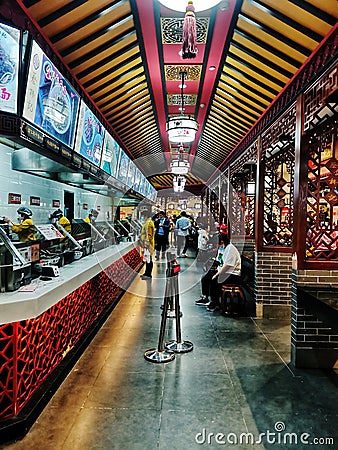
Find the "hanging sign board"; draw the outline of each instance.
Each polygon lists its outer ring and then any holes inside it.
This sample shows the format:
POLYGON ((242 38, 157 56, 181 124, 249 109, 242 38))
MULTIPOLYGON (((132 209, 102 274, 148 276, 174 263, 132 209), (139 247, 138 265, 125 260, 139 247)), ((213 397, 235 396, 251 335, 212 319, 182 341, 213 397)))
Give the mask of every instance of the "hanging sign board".
POLYGON ((54 65, 44 53, 37 43, 33 42, 31 51, 31 55, 23 112, 23 117, 68 147, 73 149, 77 116, 80 98, 76 91, 57 69, 54 65))

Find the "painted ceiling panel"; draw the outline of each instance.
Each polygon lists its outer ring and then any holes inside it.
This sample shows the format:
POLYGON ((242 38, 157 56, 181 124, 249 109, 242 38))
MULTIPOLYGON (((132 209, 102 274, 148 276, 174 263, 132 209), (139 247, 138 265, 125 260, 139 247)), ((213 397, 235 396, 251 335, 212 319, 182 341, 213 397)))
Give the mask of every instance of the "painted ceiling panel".
POLYGON ((32 6, 29 8, 30 14, 34 17, 36 21, 39 21, 45 17, 53 13, 64 6, 71 4, 73 0, 55 0, 52 2, 46 2, 46 4, 44 4, 40 1, 36 3, 32 6))

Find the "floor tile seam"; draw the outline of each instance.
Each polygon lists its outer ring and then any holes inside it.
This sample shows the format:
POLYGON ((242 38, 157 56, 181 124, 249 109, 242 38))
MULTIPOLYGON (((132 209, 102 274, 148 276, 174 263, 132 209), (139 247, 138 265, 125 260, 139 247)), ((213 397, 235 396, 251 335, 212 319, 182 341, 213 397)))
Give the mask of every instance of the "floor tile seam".
MULTIPOLYGON (((71 422, 68 433, 65 433, 65 429, 63 426, 61 437, 62 435, 62 442, 58 448, 60 448, 60 450, 68 448, 65 445, 68 439, 71 435, 78 419, 78 415, 82 411, 83 407, 82 406, 78 408, 78 414, 74 415, 76 414, 72 414, 72 416, 71 416, 73 419, 74 420, 66 422, 69 424, 71 422)), ((41 416, 37 419, 36 423, 39 423, 41 416)), ((54 449, 57 450, 57 448, 54 449)), ((60 408, 59 406, 58 409, 60 408)))
POLYGON ((134 411, 132 412, 138 411, 142 412, 146 410, 147 411, 161 412, 163 408, 157 407, 147 407, 149 408, 141 407, 143 408, 137 407, 125 406, 120 407, 98 406, 87 406, 85 407, 81 407, 81 411, 93 410, 94 412, 95 410, 102 411, 134 411))
MULTIPOLYGON (((279 352, 275 347, 266 334, 262 331, 262 333, 264 337, 269 343, 269 344, 282 362, 283 364, 291 374, 292 376, 296 378, 297 376, 295 372, 291 369, 290 365, 286 363, 282 357, 279 352)), ((291 347, 291 342, 290 345, 291 347)))
MULTIPOLYGON (((243 414, 241 404, 241 398, 238 392, 237 391, 237 386, 235 382, 235 378, 232 372, 234 373, 235 371, 229 369, 228 364, 225 363, 229 377, 231 385, 231 388, 234 394, 234 399, 239 408, 240 408, 242 419, 245 424, 245 426, 247 429, 243 414)), ((222 355, 222 356, 224 360, 224 355, 222 355)))
POLYGON ((233 384, 231 378, 228 365, 225 358, 220 345, 220 340, 218 335, 216 331, 211 317, 210 316, 210 320, 212 324, 215 336, 218 345, 218 349, 221 351, 221 355, 223 362, 223 366, 224 364, 226 374, 229 376, 231 384, 233 384))

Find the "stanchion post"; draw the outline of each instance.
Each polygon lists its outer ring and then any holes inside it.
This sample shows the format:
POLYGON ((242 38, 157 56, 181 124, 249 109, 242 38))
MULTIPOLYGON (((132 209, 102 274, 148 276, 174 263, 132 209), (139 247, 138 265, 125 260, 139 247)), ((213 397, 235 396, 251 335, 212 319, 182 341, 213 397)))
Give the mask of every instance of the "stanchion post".
POLYGON ((164 337, 168 310, 170 298, 172 297, 173 287, 172 266, 168 257, 167 271, 166 274, 166 282, 164 299, 164 303, 162 313, 159 337, 157 349, 151 349, 147 350, 144 354, 145 360, 156 363, 163 363, 172 361, 175 357, 175 354, 171 351, 165 348, 164 343, 164 337))
POLYGON ((165 346, 167 349, 176 353, 185 353, 189 352, 193 350, 193 344, 189 341, 182 341, 181 333, 180 312, 179 292, 178 281, 178 272, 174 274, 174 268, 173 271, 173 285, 175 304, 176 329, 176 340, 172 340, 165 344, 165 346))

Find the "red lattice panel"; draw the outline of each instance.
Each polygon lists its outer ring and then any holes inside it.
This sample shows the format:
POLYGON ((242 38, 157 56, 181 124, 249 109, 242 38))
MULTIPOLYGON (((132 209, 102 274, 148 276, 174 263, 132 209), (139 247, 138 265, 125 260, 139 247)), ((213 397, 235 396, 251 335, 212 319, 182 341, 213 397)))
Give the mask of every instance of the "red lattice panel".
POLYGON ((337 146, 338 124, 337 118, 333 117, 322 126, 310 132, 307 136, 308 160, 307 205, 306 260, 309 262, 319 262, 323 261, 327 262, 338 261, 338 150, 337 146))
POLYGON ((135 270, 140 264, 139 252, 136 248, 114 263, 104 271, 64 298, 48 310, 36 318, 6 325, 0 326, 0 418, 3 419, 11 417, 17 414, 65 356, 76 344, 83 334, 106 307, 117 299, 122 290, 113 280, 124 280, 123 288, 126 289, 135 274, 135 270))

